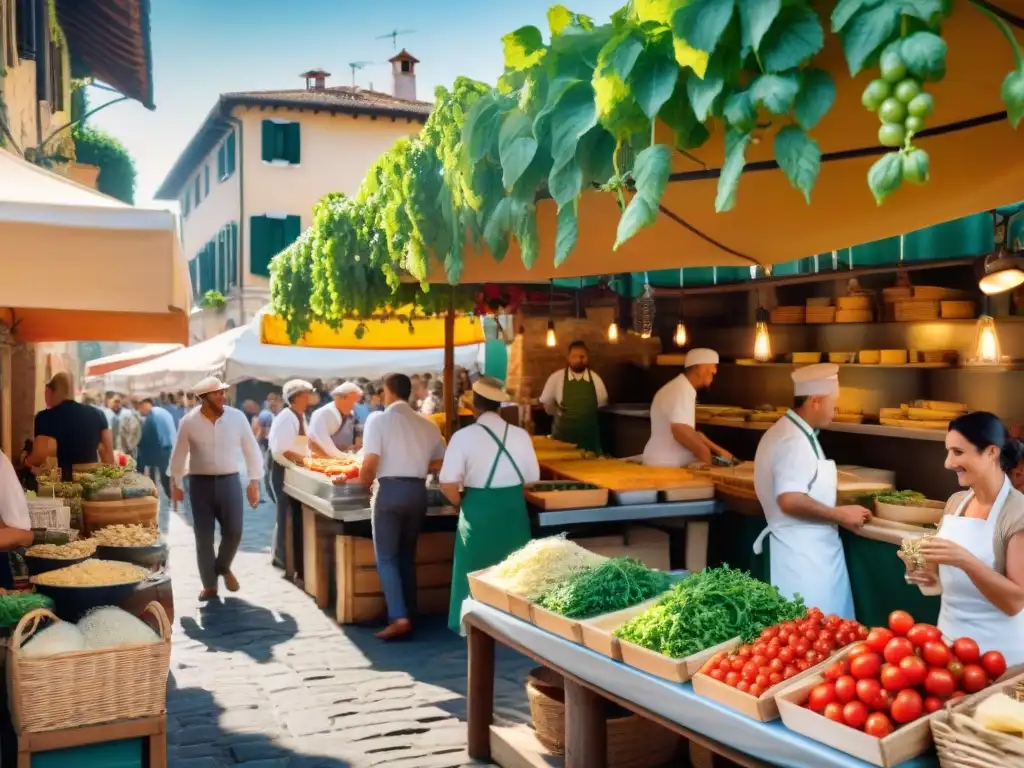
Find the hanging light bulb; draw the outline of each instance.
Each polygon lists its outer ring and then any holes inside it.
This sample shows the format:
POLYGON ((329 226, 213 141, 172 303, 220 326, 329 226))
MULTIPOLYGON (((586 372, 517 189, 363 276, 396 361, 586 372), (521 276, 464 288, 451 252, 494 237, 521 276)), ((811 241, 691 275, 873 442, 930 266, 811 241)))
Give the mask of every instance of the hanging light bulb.
POLYGON ((553 320, 548 320, 545 343, 547 347, 555 347, 557 344, 557 340, 555 332, 555 328, 553 320))
POLYGON ((768 312, 759 306, 756 315, 756 320, 753 357, 760 362, 768 362, 772 360, 771 342, 767 325, 768 317, 768 312))
POLYGON ((972 362, 979 364, 995 364, 1001 362, 1001 348, 993 317, 983 314, 978 320, 976 327, 976 335, 974 349, 974 358, 972 362))
POLYGON ((680 321, 677 325, 673 339, 674 343, 677 347, 685 347, 687 340, 687 332, 684 324, 680 321))
POLYGON ((619 337, 619 330, 617 321, 613 321, 608 325, 607 338, 610 343, 618 343, 619 337))
POLYGON ((545 342, 547 347, 552 348, 557 345, 557 340, 555 332, 555 328, 553 319, 554 291, 554 283, 551 279, 549 293, 549 322, 548 320, 545 342))
POLYGON ((645 274, 645 287, 635 303, 634 314, 634 322, 641 339, 650 339, 653 335, 656 302, 654 289, 649 283, 645 274))

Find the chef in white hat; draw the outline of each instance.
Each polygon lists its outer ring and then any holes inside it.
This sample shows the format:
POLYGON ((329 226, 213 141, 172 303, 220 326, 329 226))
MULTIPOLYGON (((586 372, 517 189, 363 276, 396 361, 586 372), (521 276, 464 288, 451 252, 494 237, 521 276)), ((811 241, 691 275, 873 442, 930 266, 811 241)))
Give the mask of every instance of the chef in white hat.
POLYGON ((362 389, 353 382, 344 382, 331 391, 333 401, 322 406, 315 410, 309 421, 309 435, 311 451, 317 455, 332 457, 340 456, 354 448, 355 438, 355 417, 353 411, 355 405, 359 403, 363 395, 362 389))
POLYGON ((462 603, 469 593, 467 573, 497 564, 529 541, 531 534, 523 487, 539 479, 539 465, 530 435, 526 431, 503 420, 499 413, 502 403, 511 399, 500 381, 491 377, 482 377, 472 385, 473 409, 477 416, 475 424, 461 429, 453 435, 446 451, 439 477, 442 492, 452 504, 461 510, 455 544, 449 618, 449 628, 460 632, 462 603))
POLYGON ((301 525, 301 514, 295 514, 296 503, 283 490, 285 470, 289 463, 300 464, 309 454, 308 434, 309 430, 305 415, 309 405, 318 395, 311 382, 295 379, 284 383, 282 393, 286 406, 275 416, 268 435, 268 452, 272 487, 277 501, 277 516, 272 555, 272 563, 279 568, 285 568, 285 537, 288 508, 292 507, 292 521, 301 525))
POLYGON ((643 452, 643 463, 650 466, 667 467, 682 467, 697 463, 710 464, 713 455, 732 460, 732 455, 695 429, 697 391, 710 386, 717 372, 719 356, 716 351, 705 348, 695 348, 686 353, 684 372, 666 384, 656 394, 650 407, 651 435, 643 452))
POLYGON ((770 580, 789 599, 799 592, 808 607, 817 607, 827 614, 837 614, 845 618, 854 618, 854 606, 849 577, 838 525, 853 529, 861 527, 870 515, 869 510, 857 505, 837 506, 837 471, 835 462, 826 459, 818 439, 818 430, 832 423, 839 393, 838 365, 818 364, 797 369, 792 374, 795 395, 793 407, 761 437, 755 456, 755 490, 765 514, 767 526, 754 544, 754 553, 761 554, 765 538, 769 539, 770 580))

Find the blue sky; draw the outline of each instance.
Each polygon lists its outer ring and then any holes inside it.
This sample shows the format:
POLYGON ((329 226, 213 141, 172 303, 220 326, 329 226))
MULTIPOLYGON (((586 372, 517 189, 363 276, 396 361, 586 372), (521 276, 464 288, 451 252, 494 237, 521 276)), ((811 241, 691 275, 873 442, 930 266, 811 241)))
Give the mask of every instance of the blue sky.
MULTIPOLYGON (((330 84, 351 84, 350 61, 382 61, 357 73, 358 85, 390 91, 390 67, 384 62, 394 54, 391 40, 374 39, 394 29, 412 29, 415 33, 398 37, 398 48, 405 47, 420 60, 417 85, 419 98, 430 99, 437 84, 449 84, 460 74, 493 83, 503 68, 500 36, 527 23, 546 29, 546 8, 555 3, 548 0, 517 0, 495 3, 466 0, 238 0, 150 0, 156 110, 151 112, 134 102, 115 105, 91 118, 92 124, 110 131, 126 145, 136 161, 138 176, 137 204, 146 204, 221 92, 303 87, 298 73, 320 66, 333 74, 330 84)), ((566 3, 571 10, 605 21, 625 0, 588 0, 566 3)), ((93 106, 110 99, 111 95, 95 91, 90 97, 93 106)))

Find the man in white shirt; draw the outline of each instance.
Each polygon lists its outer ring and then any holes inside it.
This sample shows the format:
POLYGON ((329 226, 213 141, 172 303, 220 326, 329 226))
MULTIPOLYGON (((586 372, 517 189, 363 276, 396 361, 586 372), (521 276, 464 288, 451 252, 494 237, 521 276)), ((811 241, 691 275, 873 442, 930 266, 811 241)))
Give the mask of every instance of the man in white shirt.
POLYGON ((0 451, 0 588, 13 589, 14 583, 8 552, 17 548, 31 546, 34 540, 27 500, 16 471, 8 457, 0 451))
POLYGON ((710 386, 717 372, 719 356, 714 350, 698 348, 689 351, 686 357, 684 372, 658 390, 652 402, 650 411, 651 433, 643 454, 643 463, 650 466, 667 467, 683 467, 696 463, 710 464, 713 455, 731 460, 732 455, 695 429, 695 412, 697 391, 710 386))
POLYGON ((440 468, 445 449, 441 432, 433 422, 416 412, 409 403, 412 387, 409 377, 403 374, 391 374, 384 381, 385 411, 368 421, 364 428, 363 459, 359 481, 369 488, 377 480, 378 487, 372 501, 372 528, 377 567, 388 610, 388 626, 376 635, 381 640, 393 640, 409 634, 412 630, 411 617, 416 605, 416 546, 427 508, 426 475, 440 468))
POLYGON ((301 464, 309 452, 308 438, 309 430, 305 415, 310 404, 318 395, 313 385, 307 381, 295 379, 285 383, 282 389, 282 395, 287 406, 275 416, 268 435, 268 451, 270 455, 271 483, 275 498, 277 515, 272 552, 272 562, 274 566, 284 569, 286 565, 286 533, 290 518, 293 532, 293 543, 301 542, 301 512, 297 513, 298 505, 283 490, 285 470, 289 463, 301 464))
POLYGON ((196 384, 193 390, 200 400, 200 407, 189 412, 181 420, 171 455, 169 468, 173 502, 183 501, 184 478, 187 472, 199 571, 203 587, 198 599, 205 602, 217 596, 218 577, 222 577, 229 592, 239 591, 239 582, 230 569, 241 540, 243 528, 243 504, 238 469, 240 454, 244 458, 248 483, 245 494, 253 509, 259 504, 259 483, 263 473, 261 453, 248 420, 242 412, 224 404, 227 385, 214 377, 209 377, 196 384), (220 524, 221 540, 215 556, 214 551, 215 526, 220 524))
POLYGON ((314 454, 329 457, 341 456, 344 452, 351 451, 355 446, 355 425, 356 421, 353 409, 360 401, 363 395, 362 389, 354 382, 345 382, 334 388, 331 393, 334 401, 316 409, 309 421, 310 448, 314 454))
POLYGON ((461 511, 456 539, 449 616, 449 629, 460 632, 462 603, 469 594, 467 573, 497 564, 530 540, 531 530, 524 494, 524 486, 539 480, 540 470, 531 438, 524 429, 508 424, 499 414, 502 403, 510 400, 501 382, 486 376, 472 385, 473 408, 477 415, 476 423, 455 432, 446 452, 440 474, 441 490, 449 501, 461 511))
POLYGON ((589 350, 584 342, 577 340, 570 344, 567 359, 567 367, 554 373, 548 378, 539 400, 546 412, 554 417, 552 435, 555 439, 570 443, 584 450, 601 453, 600 434, 598 419, 598 409, 608 404, 608 395, 604 382, 596 373, 589 369, 589 350))

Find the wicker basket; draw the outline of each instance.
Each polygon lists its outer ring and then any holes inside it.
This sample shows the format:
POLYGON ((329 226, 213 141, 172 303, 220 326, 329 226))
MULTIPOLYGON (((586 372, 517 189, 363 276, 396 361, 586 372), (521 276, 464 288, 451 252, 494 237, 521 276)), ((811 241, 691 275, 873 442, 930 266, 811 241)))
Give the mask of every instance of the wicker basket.
MULTIPOLYGON (((649 720, 610 704, 607 719, 607 768, 649 768, 667 763, 675 757, 680 744, 680 736, 649 720)), ((536 737, 550 752, 560 755, 565 751, 565 723, 564 690, 561 676, 546 667, 537 667, 528 675, 526 688, 536 737)))
POLYGON ((21 645, 34 634, 43 620, 60 621, 47 609, 32 610, 20 620, 10 640, 7 662, 7 681, 12 722, 17 733, 33 733, 73 728, 123 720, 163 715, 166 710, 166 689, 170 658, 171 626, 163 607, 152 601, 145 609, 156 621, 160 640, 152 643, 126 645, 112 649, 73 652, 38 658, 25 658, 20 652, 21 645))
POLYGON ((1019 736, 997 733, 981 727, 972 718, 974 710, 983 700, 997 692, 1002 692, 1013 697, 1016 692, 1024 693, 1024 675, 1019 675, 972 696, 947 704, 946 708, 932 717, 930 724, 940 763, 941 768, 1024 768, 1024 741, 1019 736))

